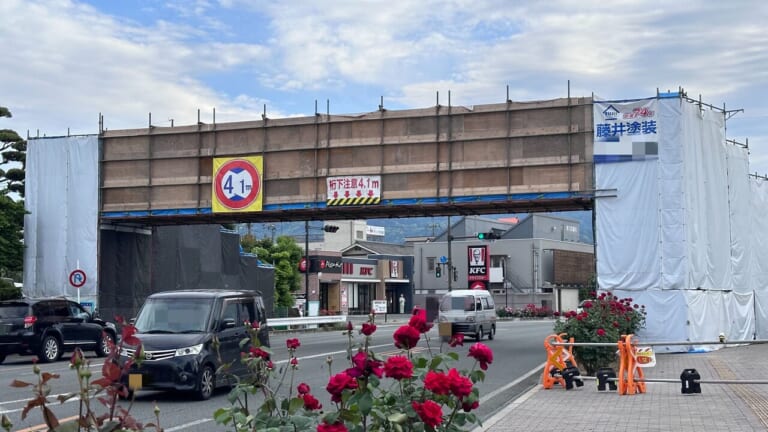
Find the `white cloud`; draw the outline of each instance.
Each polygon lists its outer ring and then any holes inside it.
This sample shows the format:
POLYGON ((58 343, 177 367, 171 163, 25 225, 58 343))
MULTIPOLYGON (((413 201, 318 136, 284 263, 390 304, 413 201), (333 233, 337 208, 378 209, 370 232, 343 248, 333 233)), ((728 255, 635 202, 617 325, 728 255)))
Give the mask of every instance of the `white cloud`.
POLYGON ((763 22, 768 13, 768 3, 759 0, 734 2, 676 2, 618 0, 611 2, 554 0, 549 2, 460 0, 406 2, 345 0, 328 3, 300 0, 284 3, 242 0, 163 1, 126 17, 108 14, 114 4, 94 2, 95 7, 69 0, 33 1, 7 0, 0 2, 0 36, 6 67, 0 69, 0 82, 5 83, 0 102, 14 111, 13 125, 52 134, 95 132, 98 112, 105 113, 108 128, 144 127, 149 111, 158 122, 173 118, 176 124, 195 123, 198 108, 209 114, 216 106, 218 122, 259 118, 265 104, 271 118, 292 114, 298 109, 311 114, 312 100, 343 99, 353 112, 369 110, 353 104, 385 97, 385 104, 409 107, 433 106, 439 91, 441 103, 459 105, 502 102, 508 85, 512 100, 536 100, 566 96, 569 79, 573 96, 597 95, 608 98, 643 97, 682 86, 696 99, 700 93, 706 102, 746 110, 729 121, 729 136, 750 138, 753 165, 768 172, 768 149, 765 102, 768 85, 768 37, 763 22))

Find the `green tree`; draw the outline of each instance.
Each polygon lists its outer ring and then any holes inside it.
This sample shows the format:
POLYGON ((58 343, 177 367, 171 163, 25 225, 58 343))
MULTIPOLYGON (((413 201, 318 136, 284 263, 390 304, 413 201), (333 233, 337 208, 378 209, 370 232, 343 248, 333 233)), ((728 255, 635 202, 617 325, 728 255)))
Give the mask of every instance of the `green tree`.
MULTIPOLYGON (((27 143, 15 131, 8 129, 0 129, 0 155, 2 155, 2 162, 0 166, 11 164, 12 166, 6 170, 0 168, 0 193, 5 194, 12 192, 24 197, 24 187, 27 143)), ((12 117, 11 112, 5 107, 0 106, 0 117, 4 117, 8 118, 12 117)))
POLYGON ((274 244, 270 238, 257 239, 249 233, 242 237, 241 244, 245 251, 256 254, 262 262, 271 263, 275 268, 275 307, 291 307, 295 304, 294 293, 301 291, 301 274, 298 269, 298 264, 303 255, 303 250, 291 236, 279 236, 274 244))
MULTIPOLYGON (((21 165, 21 168, 0 169, 0 277, 13 277, 18 280, 23 268, 23 227, 25 210, 23 202, 13 200, 10 196, 11 192, 24 197, 24 170, 26 158, 26 143, 16 132, 6 129, 0 129, 0 152, 2 159, 0 166, 13 165, 21 165)), ((10 118, 12 113, 6 108, 0 106, 0 117, 10 118)))

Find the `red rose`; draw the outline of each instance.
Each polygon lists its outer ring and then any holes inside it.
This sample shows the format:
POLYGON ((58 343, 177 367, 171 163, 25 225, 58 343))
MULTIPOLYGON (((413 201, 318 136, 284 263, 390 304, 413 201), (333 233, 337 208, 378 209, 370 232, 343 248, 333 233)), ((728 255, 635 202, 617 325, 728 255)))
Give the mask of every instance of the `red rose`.
POLYGON ((452 336, 450 341, 449 344, 450 347, 463 346, 464 337, 464 333, 457 333, 452 336))
POLYGON ((346 370, 345 372, 353 378, 357 378, 363 376, 369 376, 373 374, 380 378, 383 374, 382 365, 380 361, 368 358, 368 353, 361 351, 353 356, 352 361, 354 367, 346 370))
POLYGON ((259 357, 266 360, 269 359, 269 354, 260 348, 256 347, 251 347, 249 350, 251 357, 259 357))
POLYGON ((298 364, 298 359, 296 357, 292 357, 290 360, 290 364, 293 366, 297 366, 298 364))
POLYGON ((479 403, 480 402, 476 401, 471 402, 465 401, 463 402, 462 403, 462 409, 466 412, 470 412, 470 411, 479 407, 479 403))
POLYGON ((305 409, 310 411, 314 410, 318 410, 322 408, 322 406, 319 402, 313 395, 307 393, 299 396, 303 398, 304 404, 305 409))
POLYGON ((409 321, 409 326, 413 327, 419 331, 419 333, 425 333, 429 331, 433 326, 431 323, 427 323, 425 315, 420 313, 412 315, 409 321))
POLYGON ((365 335, 365 336, 369 336, 373 334, 376 331, 377 327, 375 324, 367 323, 363 323, 361 333, 365 335))
POLYGON ((395 347, 403 349, 411 349, 415 347, 418 343, 420 338, 420 334, 418 330, 412 326, 406 325, 407 326, 402 326, 396 330, 393 336, 395 343, 395 347))
POLYGON ((300 347, 300 343, 298 339, 287 339, 286 342, 287 347, 289 350, 294 349, 294 350, 300 347))
POLYGON ((470 395, 472 391, 473 385, 472 381, 468 378, 461 375, 455 368, 451 368, 448 372, 447 376, 449 380, 451 392, 457 397, 461 399, 462 398, 470 395))
POLYGON ((341 398, 342 392, 346 389, 354 389, 358 387, 357 381, 346 373, 342 372, 331 377, 327 386, 326 390, 331 394, 333 402, 341 402, 341 398))
POLYGON ((429 371, 426 375, 424 379, 424 388, 436 394, 442 395, 446 395, 450 393, 451 389, 451 382, 447 375, 441 372, 429 371))
POLYGON ((299 394, 308 394, 310 391, 310 386, 307 384, 305 383, 301 383, 297 386, 297 390, 299 394))
POLYGON ((317 427, 317 432, 348 432, 348 430, 342 421, 337 421, 336 423, 330 424, 324 422, 319 424, 317 427))
POLYGON ((469 350, 468 356, 473 358, 480 363, 481 370, 487 370, 487 365, 493 363, 493 354, 491 350, 485 345, 481 343, 475 343, 469 350))
POLYGON ((442 416, 443 414, 440 405, 430 400, 428 400, 423 403, 415 402, 417 401, 412 402, 412 407, 416 412, 425 424, 433 428, 439 426, 442 422, 442 416))
POLYGON ((348 321, 347 325, 347 329, 348 331, 352 331, 353 329, 353 325, 351 321, 348 321))
POLYGON ((411 378, 413 375, 413 364, 406 356, 392 356, 387 359, 384 365, 384 371, 387 377, 390 377, 396 380, 400 380, 406 378, 411 378))
POLYGON ((599 327, 596 332, 598 336, 605 336, 606 333, 604 329, 600 328, 599 327))

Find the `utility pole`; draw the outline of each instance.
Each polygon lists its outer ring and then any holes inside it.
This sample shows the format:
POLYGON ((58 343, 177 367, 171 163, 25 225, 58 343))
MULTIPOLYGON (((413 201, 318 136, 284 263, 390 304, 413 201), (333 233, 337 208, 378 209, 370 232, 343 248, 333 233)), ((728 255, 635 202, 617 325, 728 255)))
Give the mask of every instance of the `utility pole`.
POLYGON ((452 246, 451 223, 451 217, 448 215, 447 240, 448 249, 447 253, 448 263, 447 261, 448 285, 448 291, 451 292, 452 290, 452 273, 453 273, 452 269, 453 265, 452 260, 452 246))
POLYGON ((310 262, 308 253, 309 241, 309 220, 305 220, 305 257, 306 261, 305 272, 305 293, 304 316, 309 316, 309 276, 310 262))

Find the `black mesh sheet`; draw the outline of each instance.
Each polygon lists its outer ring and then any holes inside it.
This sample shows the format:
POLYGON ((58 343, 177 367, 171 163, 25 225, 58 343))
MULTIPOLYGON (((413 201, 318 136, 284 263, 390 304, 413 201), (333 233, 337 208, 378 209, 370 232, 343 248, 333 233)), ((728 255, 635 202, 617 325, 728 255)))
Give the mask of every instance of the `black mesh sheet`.
POLYGON ((150 236, 147 232, 125 232, 101 229, 100 261, 99 314, 110 321, 118 315, 128 318, 135 316, 144 300, 149 294, 161 291, 185 289, 236 289, 260 291, 263 297, 268 316, 271 316, 274 293, 274 268, 259 266, 257 258, 240 254, 239 234, 221 231, 218 225, 152 227, 150 236))

